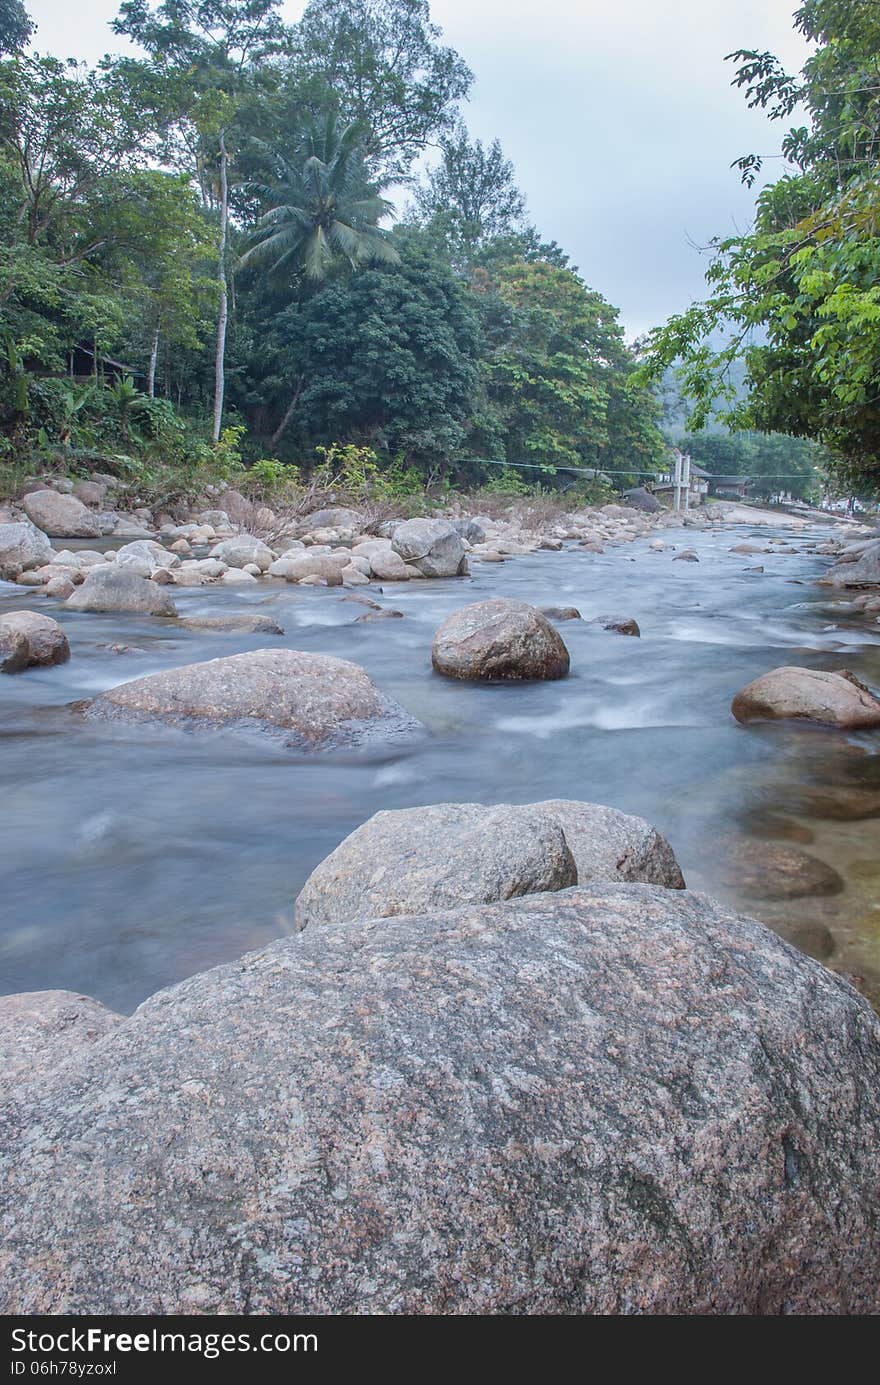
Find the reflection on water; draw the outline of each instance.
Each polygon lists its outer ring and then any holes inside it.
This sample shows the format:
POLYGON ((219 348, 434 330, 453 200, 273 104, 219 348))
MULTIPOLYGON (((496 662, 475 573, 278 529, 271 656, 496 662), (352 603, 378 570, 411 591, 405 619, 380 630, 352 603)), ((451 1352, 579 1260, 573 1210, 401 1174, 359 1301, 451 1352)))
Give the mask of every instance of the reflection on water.
MULTIPOLYGON (((780 662, 850 668, 868 683, 880 684, 876 623, 848 613, 811 582, 824 562, 803 549, 816 533, 796 539, 798 554, 763 554, 764 574, 744 574, 750 559, 727 552, 735 541, 729 532, 686 535, 702 562, 684 564, 640 544, 598 556, 576 550, 535 555, 477 568, 473 579, 388 586, 380 600, 405 612, 405 620, 357 624, 363 607, 333 590, 261 585, 256 591, 182 589, 174 595, 182 614, 265 609, 287 629, 284 638, 199 633, 137 617, 62 613, 74 654, 68 666, 0 679, 0 990, 70 987, 126 1010, 160 987, 260 944, 291 928, 293 900, 308 872, 355 826, 377 810, 448 800, 496 802, 577 796, 646 816, 671 839, 691 886, 717 894, 809 946, 819 924, 834 935, 830 964, 880 987, 880 865, 880 738, 790 725, 738 727, 729 714, 730 698, 741 685, 780 662), (257 739, 83 723, 64 704, 158 669, 274 643, 352 658, 430 728, 430 738, 419 746, 367 757, 304 758, 257 739), (572 675, 562 683, 477 687, 434 677, 429 655, 432 632, 454 606, 494 593, 601 614, 635 616, 643 632, 640 641, 570 621, 560 627, 572 653, 572 675), (739 896, 729 883, 731 850, 749 835, 795 842, 842 873, 847 888, 828 898, 765 902, 739 896)), ((0 585, 0 609, 55 606, 13 586, 0 585)))

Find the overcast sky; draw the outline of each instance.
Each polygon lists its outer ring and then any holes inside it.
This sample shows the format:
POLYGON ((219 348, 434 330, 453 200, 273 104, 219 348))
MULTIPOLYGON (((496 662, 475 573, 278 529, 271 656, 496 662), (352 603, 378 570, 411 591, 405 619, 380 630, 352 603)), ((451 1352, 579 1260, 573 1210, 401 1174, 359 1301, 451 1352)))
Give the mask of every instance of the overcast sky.
MULTIPOLYGON (((628 335, 638 334, 701 295, 705 262, 693 245, 749 225, 753 200, 729 165, 741 153, 777 151, 781 130, 746 108, 741 93, 729 87, 733 67, 722 59, 737 47, 771 49, 792 68, 800 67, 806 50, 790 24, 795 4, 782 0, 531 0, 431 0, 433 17, 476 75, 471 99, 464 112, 472 133, 485 140, 497 136, 513 161, 533 219, 545 237, 555 239, 570 253, 586 281, 619 306, 628 335)), ((117 0, 89 0, 88 10, 67 0, 25 0, 38 25, 37 50, 91 61, 121 46, 109 28, 117 0)), ((292 2, 283 7, 287 19, 297 19, 304 4, 292 2)), ((767 164, 771 178, 782 166, 775 160, 767 164)))

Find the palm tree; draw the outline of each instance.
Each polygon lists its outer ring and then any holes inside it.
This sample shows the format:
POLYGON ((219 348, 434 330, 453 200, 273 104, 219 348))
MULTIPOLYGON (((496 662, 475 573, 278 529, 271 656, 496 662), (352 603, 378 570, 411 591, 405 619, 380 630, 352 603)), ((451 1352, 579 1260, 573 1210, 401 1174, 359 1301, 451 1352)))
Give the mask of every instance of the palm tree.
POLYGON ((312 132, 304 149, 292 160, 275 154, 278 175, 272 184, 254 187, 253 192, 272 205, 260 218, 241 259, 242 266, 267 266, 271 275, 288 274, 293 278, 300 276, 314 284, 325 279, 336 266, 345 265, 353 269, 370 262, 397 263, 399 256, 378 222, 394 210, 392 204, 380 195, 380 188, 369 181, 364 161, 361 129, 354 123, 339 132, 332 116, 321 133, 312 132))

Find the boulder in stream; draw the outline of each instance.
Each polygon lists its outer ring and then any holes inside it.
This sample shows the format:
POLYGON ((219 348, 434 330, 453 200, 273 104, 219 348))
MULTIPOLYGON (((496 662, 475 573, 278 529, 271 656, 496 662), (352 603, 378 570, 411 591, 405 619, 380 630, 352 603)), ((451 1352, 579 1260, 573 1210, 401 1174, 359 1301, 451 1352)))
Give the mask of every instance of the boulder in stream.
POLYGON ((0 1135, 0 1310, 8 1314, 637 1315, 874 1315, 880 1308, 880 1022, 851 986, 756 924, 704 897, 644 885, 600 883, 493 904, 309 929, 159 993, 99 1040, 8 1100, 0 1135))
POLYGON ((22 505, 27 516, 38 528, 51 537, 87 538, 100 536, 104 530, 97 515, 72 494, 61 494, 51 489, 42 489, 30 493, 23 498, 22 505))
POLYGON ((135 572, 117 568, 115 563, 89 569, 84 581, 66 601, 65 606, 68 610, 91 612, 128 612, 155 616, 172 617, 177 615, 177 609, 171 597, 163 587, 135 572))
POLYGON ((437 630, 432 644, 432 661, 435 671, 449 677, 473 681, 559 679, 569 674, 570 656, 562 637, 538 609, 526 603, 508 598, 496 597, 470 604, 452 613, 437 630))
POLYGON ((27 643, 26 667, 52 666, 66 662, 70 657, 69 643, 63 628, 56 620, 40 613, 28 610, 17 610, 0 616, 0 631, 15 631, 23 635, 27 643))
POLYGON ((396 525, 392 540, 393 550, 405 561, 425 577, 432 578, 450 577, 467 573, 466 547, 461 535, 448 521, 440 519, 417 519, 406 520, 396 525))
POLYGON ((23 572, 43 566, 51 562, 54 557, 52 546, 45 532, 29 521, 16 521, 7 523, 0 523, 0 579, 12 581, 23 572))
POLYGON ((785 719, 808 720, 845 729, 880 727, 880 700, 848 670, 829 672, 794 666, 782 666, 754 680, 736 694, 731 705, 732 715, 741 723, 765 719, 785 719))
POLYGON ((55 1070, 81 1049, 89 1047, 113 1029, 122 1020, 120 1016, 88 997, 64 989, 0 995, 0 1065, 5 1085, 33 1081, 55 1070))
POLYGON ((280 738, 286 745, 305 748, 328 748, 409 739, 423 727, 397 703, 379 690, 360 666, 338 658, 288 649, 261 649, 155 673, 112 688, 80 707, 89 718, 114 721, 156 721, 193 730, 232 729, 265 731, 280 738))

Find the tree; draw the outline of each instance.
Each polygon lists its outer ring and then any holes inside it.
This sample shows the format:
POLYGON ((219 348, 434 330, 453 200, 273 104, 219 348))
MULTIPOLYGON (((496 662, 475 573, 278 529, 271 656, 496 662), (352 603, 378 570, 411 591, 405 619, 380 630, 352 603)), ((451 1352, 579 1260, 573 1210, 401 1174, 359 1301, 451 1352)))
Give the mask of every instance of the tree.
POLYGON ((454 50, 440 44, 441 30, 431 22, 428 0, 310 0, 294 35, 294 62, 290 78, 299 99, 311 102, 316 112, 334 111, 342 124, 357 124, 365 133, 366 156, 373 176, 385 183, 405 178, 413 162, 429 141, 452 127, 457 102, 466 96, 473 79, 468 67, 454 50))
POLYGON ((406 465, 444 469, 465 447, 478 384, 479 318, 472 295, 417 232, 407 231, 394 234, 400 263, 368 266, 353 274, 334 277, 312 294, 267 315, 265 300, 253 305, 249 332, 258 334, 259 352, 253 336, 243 344, 243 408, 253 417, 263 417, 267 433, 293 389, 300 390, 291 439, 300 450, 342 441, 368 442, 387 458, 401 457, 406 465))
POLYGON ((220 439, 225 393, 225 360, 229 295, 228 265, 230 148, 237 110, 259 64, 284 47, 288 34, 276 11, 281 0, 165 0, 153 11, 144 0, 124 0, 113 30, 133 39, 146 49, 154 66, 162 71, 181 101, 177 128, 193 172, 198 176, 205 202, 218 208, 217 258, 218 304, 215 355, 212 439, 215 443, 220 439))
POLYGON ((28 44, 34 31, 35 26, 21 0, 0 0, 0 56, 20 53, 28 44))
POLYGON ((480 140, 471 141, 463 124, 459 123, 454 132, 440 141, 441 157, 439 165, 430 171, 424 184, 415 191, 414 212, 423 223, 437 219, 444 226, 451 241, 459 245, 466 259, 472 259, 475 251, 493 238, 515 234, 521 229, 525 210, 525 200, 516 185, 513 164, 504 157, 500 143, 496 138, 486 149, 480 140))
MULTIPOLYGON (((880 241, 878 230, 877 155, 880 145, 880 95, 876 59, 880 37, 880 8, 870 0, 806 0, 794 17, 798 29, 818 46, 797 78, 787 75, 772 54, 743 50, 732 56, 740 63, 735 83, 745 88, 750 105, 765 108, 773 119, 787 119, 803 104, 808 122, 789 129, 782 144, 791 169, 759 194, 753 231, 713 243, 715 255, 707 275, 711 292, 705 301, 678 315, 654 334, 641 378, 658 378, 666 366, 680 360, 683 386, 694 403, 692 425, 701 427, 715 410, 732 427, 778 431, 825 443, 833 454, 835 471, 847 486, 872 492, 880 488, 880 241), (740 359, 746 364, 746 398, 735 401, 729 372, 740 359)), ((745 181, 752 182, 761 168, 761 156, 748 155, 737 161, 745 181)))

